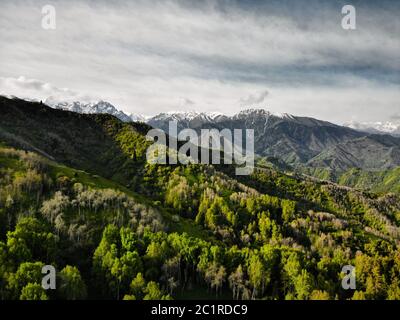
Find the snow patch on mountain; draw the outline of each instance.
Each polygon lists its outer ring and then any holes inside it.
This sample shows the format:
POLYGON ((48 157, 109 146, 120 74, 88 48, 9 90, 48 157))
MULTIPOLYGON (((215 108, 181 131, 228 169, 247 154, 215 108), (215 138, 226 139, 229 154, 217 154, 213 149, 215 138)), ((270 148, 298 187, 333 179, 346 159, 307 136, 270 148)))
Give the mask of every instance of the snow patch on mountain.
POLYGON ((146 123, 148 119, 152 118, 149 116, 144 115, 140 114, 129 114, 129 116, 131 120, 131 121, 136 122, 142 122, 146 123))

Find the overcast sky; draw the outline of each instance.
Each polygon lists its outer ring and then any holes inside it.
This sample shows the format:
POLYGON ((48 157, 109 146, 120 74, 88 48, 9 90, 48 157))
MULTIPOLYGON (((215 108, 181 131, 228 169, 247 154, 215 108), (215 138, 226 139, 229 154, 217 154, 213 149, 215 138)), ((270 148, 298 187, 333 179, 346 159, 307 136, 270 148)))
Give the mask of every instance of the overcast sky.
POLYGON ((53 95, 56 99, 79 100, 106 100, 128 113, 151 115, 172 110, 216 111, 231 114, 248 107, 263 107, 271 111, 311 116, 335 122, 388 120, 400 118, 400 1, 158 1, 62 1, 34 1, 0 0, 0 93, 30 98, 43 99, 53 95), (352 4, 356 7, 357 30, 344 30, 341 26, 341 9, 344 4, 352 4), (42 5, 51 4, 56 8, 56 30, 45 30, 41 27, 42 5))

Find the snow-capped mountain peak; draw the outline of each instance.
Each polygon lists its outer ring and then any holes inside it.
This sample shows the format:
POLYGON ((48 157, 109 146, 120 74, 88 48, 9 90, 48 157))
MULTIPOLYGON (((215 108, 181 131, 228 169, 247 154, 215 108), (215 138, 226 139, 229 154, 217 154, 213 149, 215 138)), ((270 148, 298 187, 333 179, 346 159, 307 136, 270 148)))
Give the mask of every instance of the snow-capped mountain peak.
POLYGON ((218 118, 219 117, 223 116, 223 114, 218 112, 208 112, 186 111, 167 111, 169 112, 164 112, 157 115, 151 118, 152 119, 156 120, 179 121, 191 121, 195 120, 212 121, 218 118))
POLYGON ((250 108, 241 111, 233 116, 233 118, 238 118, 238 119, 242 118, 255 117, 259 117, 268 118, 272 116, 275 117, 285 119, 292 119, 295 117, 287 113, 283 113, 271 112, 265 109, 259 108, 250 108))
POLYGON ((76 101, 58 101, 50 96, 43 102, 53 108, 86 114, 93 114, 98 113, 105 114, 110 114, 116 117, 125 122, 132 121, 131 117, 124 113, 124 112, 117 109, 110 103, 103 100, 86 102, 76 101))

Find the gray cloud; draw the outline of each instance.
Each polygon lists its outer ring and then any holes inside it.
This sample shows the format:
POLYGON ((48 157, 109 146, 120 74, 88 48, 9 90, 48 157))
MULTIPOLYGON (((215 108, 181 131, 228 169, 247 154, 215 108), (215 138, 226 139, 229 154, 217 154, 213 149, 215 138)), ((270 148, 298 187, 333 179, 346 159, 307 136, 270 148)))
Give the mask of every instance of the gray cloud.
POLYGON ((398 114, 392 114, 390 117, 390 119, 395 120, 400 120, 400 113, 396 113, 398 114))
POLYGON ((186 97, 180 99, 180 106, 183 107, 193 107, 195 104, 195 102, 188 98, 184 98, 186 97))
POLYGON ((260 104, 264 102, 267 97, 269 93, 267 90, 265 90, 261 92, 256 94, 251 94, 244 98, 241 98, 240 101, 240 105, 246 107, 244 106, 255 105, 260 104))
POLYGON ((57 11, 57 29, 53 31, 42 30, 40 24, 42 3, 38 1, 4 0, 0 3, 0 69, 2 78, 16 79, 22 74, 28 79, 40 79, 53 85, 47 90, 39 84, 28 84, 19 89, 27 94, 34 92, 76 96, 84 94, 88 98, 102 98, 129 112, 151 114, 172 109, 187 108, 187 104, 181 103, 180 97, 190 97, 202 111, 220 111, 229 113, 240 109, 243 100, 269 88, 268 107, 275 111, 313 115, 330 120, 345 121, 344 117, 374 118, 379 107, 379 116, 388 118, 398 108, 400 75, 398 6, 375 6, 364 0, 357 8, 357 31, 347 32, 340 27, 340 5, 323 5, 318 0, 311 4, 295 4, 296 10, 275 0, 266 5, 244 4, 240 2, 209 1, 200 3, 196 1, 136 1, 132 2, 114 1, 53 1, 57 11), (57 88, 71 88, 68 94, 57 88))

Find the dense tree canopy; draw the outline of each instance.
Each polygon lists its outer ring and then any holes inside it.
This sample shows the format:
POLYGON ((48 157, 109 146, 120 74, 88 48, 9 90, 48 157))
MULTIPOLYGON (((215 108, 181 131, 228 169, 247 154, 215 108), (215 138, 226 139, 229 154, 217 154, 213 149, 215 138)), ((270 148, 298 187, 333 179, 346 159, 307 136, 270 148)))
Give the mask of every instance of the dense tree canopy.
MULTIPOLYGON (((214 167, 201 165, 173 166, 145 165, 142 172, 136 176, 136 184, 129 188, 103 178, 52 163, 32 153, 0 146, 0 298, 5 299, 74 299, 97 298, 136 300, 180 298, 188 293, 196 297, 208 297, 242 299, 310 299, 315 300, 338 299, 400 299, 400 272, 399 227, 400 205, 398 196, 391 194, 371 194, 329 184, 314 183, 267 170, 257 171, 250 177, 232 178, 228 170, 217 171, 214 167), (344 265, 355 265, 358 289, 346 291, 341 288, 341 270, 344 265), (53 265, 57 271, 57 290, 44 290, 41 285, 43 265, 53 265)), ((129 130, 119 137, 121 143, 128 142, 132 134, 129 130)), ((136 144, 126 146, 132 157, 139 157, 134 152, 136 144)))

